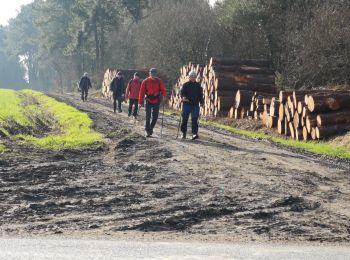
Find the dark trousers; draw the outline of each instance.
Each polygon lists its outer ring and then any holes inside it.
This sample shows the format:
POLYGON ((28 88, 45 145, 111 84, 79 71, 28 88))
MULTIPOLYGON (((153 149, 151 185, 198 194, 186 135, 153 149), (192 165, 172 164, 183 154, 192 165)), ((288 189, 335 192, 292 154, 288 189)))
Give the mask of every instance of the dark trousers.
POLYGON ((129 116, 134 115, 132 116, 136 117, 138 113, 138 99, 130 99, 129 102, 129 107, 128 114, 129 116))
POLYGON ((88 93, 88 88, 82 88, 81 91, 81 98, 83 101, 87 101, 88 93))
POLYGON ((198 105, 193 105, 184 103, 183 106, 182 117, 182 121, 181 130, 183 133, 187 133, 187 126, 190 113, 191 114, 192 126, 192 134, 196 135, 197 133, 198 135, 198 123, 200 108, 198 105))
POLYGON ((121 112, 122 112, 122 101, 123 101, 122 97, 117 95, 113 95, 113 102, 114 112, 116 112, 117 108, 117 102, 118 104, 118 111, 121 112))
POLYGON ((152 104, 148 102, 146 102, 145 111, 146 109, 146 116, 145 131, 146 129, 147 133, 152 134, 153 132, 153 128, 154 128, 156 124, 158 119, 160 106, 159 103, 155 104, 152 104))

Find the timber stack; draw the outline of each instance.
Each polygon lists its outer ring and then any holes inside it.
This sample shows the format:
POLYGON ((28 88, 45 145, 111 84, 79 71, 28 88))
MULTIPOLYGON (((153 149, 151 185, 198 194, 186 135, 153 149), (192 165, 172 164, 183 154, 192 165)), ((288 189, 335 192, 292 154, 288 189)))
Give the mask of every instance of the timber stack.
POLYGON ((296 91, 280 91, 279 95, 272 95, 268 93, 262 93, 249 91, 239 90, 236 95, 235 102, 235 108, 231 109, 229 116, 237 119, 247 117, 251 119, 262 120, 262 123, 269 128, 277 128, 278 133, 292 138, 296 140, 320 140, 344 133, 350 130, 350 90, 318 90, 296 91), (246 108, 249 102, 250 99, 250 106, 248 110, 246 108))
MULTIPOLYGON (((217 117, 218 116, 227 116, 235 105, 235 96, 237 91, 241 89, 247 91, 260 91, 264 93, 277 93, 277 89, 275 83, 275 76, 274 72, 271 68, 270 62, 263 60, 243 60, 216 58, 214 56, 206 66, 204 66, 200 81, 204 92, 204 105, 201 109, 201 114, 205 116, 217 117)), ((180 109, 181 105, 181 101, 178 92, 184 82, 188 79, 187 76, 189 71, 186 71, 187 74, 182 73, 178 83, 182 83, 176 85, 172 94, 172 100, 170 104, 173 109, 180 109)))
POLYGON ((120 71, 122 73, 126 86, 130 80, 133 79, 134 73, 137 72, 139 73, 141 80, 147 78, 149 73, 148 74, 148 70, 142 69, 138 70, 130 69, 107 69, 104 75, 104 76, 102 84, 102 93, 104 97, 108 98, 112 97, 109 88, 110 88, 110 84, 116 74, 120 71))

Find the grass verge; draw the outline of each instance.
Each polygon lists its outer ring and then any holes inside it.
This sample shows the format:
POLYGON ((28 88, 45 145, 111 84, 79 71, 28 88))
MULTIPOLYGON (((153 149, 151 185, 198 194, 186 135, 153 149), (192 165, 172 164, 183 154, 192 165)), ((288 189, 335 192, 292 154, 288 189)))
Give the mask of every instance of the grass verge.
POLYGON ((76 149, 86 147, 97 144, 101 144, 103 135, 91 129, 92 121, 87 114, 83 113, 72 107, 47 96, 39 92, 28 90, 17 92, 10 90, 1 90, 0 95, 6 102, 1 104, 0 108, 0 127, 5 135, 16 140, 25 140, 39 147, 56 150, 65 149, 76 149), (26 133, 21 133, 10 136, 8 129, 11 122, 15 121, 17 126, 24 127, 29 126, 33 128, 38 128, 34 119, 39 115, 41 116, 40 121, 44 125, 44 129, 55 129, 55 131, 44 132, 40 137, 26 133), (28 106, 23 105, 27 100, 35 100, 28 106), (48 117, 53 117, 49 121, 48 117), (47 118, 43 118, 46 114, 47 118))
POLYGON ((333 145, 326 142, 321 142, 311 141, 307 142, 299 141, 278 137, 271 137, 271 140, 276 143, 283 145, 305 150, 316 154, 324 155, 341 158, 350 159, 350 150, 347 148, 342 147, 333 145))
POLYGON ((10 121, 15 122, 19 125, 26 126, 30 125, 30 122, 26 116, 25 116, 23 108, 21 105, 22 101, 20 97, 17 95, 16 91, 12 90, 0 89, 0 128, 8 127, 7 126, 10 121))
MULTIPOLYGON (((200 124, 204 126, 210 126, 215 128, 224 130, 232 133, 244 136, 255 139, 264 140, 269 140, 275 143, 285 146, 303 150, 317 154, 348 159, 350 159, 350 149, 344 147, 338 146, 325 142, 319 142, 313 141, 307 142, 294 140, 281 137, 272 136, 263 132, 245 130, 237 128, 221 123, 211 120, 200 120, 200 124)), ((175 116, 180 114, 175 112, 166 111, 164 114, 168 116, 175 116)))

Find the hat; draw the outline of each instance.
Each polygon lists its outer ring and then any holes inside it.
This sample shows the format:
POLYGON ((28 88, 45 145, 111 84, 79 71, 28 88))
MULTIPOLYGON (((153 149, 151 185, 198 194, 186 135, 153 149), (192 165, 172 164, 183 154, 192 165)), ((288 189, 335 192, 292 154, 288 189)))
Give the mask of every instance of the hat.
POLYGON ((86 72, 85 71, 83 75, 86 76, 89 74, 86 72))
POLYGON ((155 68, 151 68, 150 71, 149 71, 151 75, 157 75, 157 69, 155 68))
POLYGON ((197 72, 196 71, 192 71, 189 73, 189 77, 192 78, 192 77, 196 78, 197 76, 197 72))
POLYGON ((135 78, 136 76, 139 77, 139 73, 137 72, 135 72, 134 75, 135 78))

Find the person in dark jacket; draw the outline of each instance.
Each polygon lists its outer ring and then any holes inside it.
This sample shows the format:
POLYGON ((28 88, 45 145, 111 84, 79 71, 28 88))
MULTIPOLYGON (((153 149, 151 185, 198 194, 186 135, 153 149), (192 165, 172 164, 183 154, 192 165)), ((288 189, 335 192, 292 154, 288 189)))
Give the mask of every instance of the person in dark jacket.
POLYGON ((134 78, 129 82, 126 90, 125 97, 127 99, 129 99, 129 105, 128 116, 130 117, 132 114, 136 120, 138 113, 138 104, 139 94, 141 86, 141 83, 140 78, 138 73, 137 72, 134 74, 134 78))
POLYGON ((117 107, 117 102, 118 104, 118 112, 121 113, 122 111, 122 103, 124 99, 125 87, 124 80, 122 76, 122 73, 119 71, 115 76, 110 85, 110 90, 113 94, 113 101, 114 113, 116 113, 117 107))
POLYGON ((145 104, 146 120, 145 127, 146 137, 151 137, 153 133, 153 130, 157 122, 159 114, 160 105, 162 101, 166 96, 166 91, 164 83, 161 79, 157 77, 157 68, 152 68, 149 73, 149 77, 142 82, 139 97, 139 109, 143 104, 146 96, 146 106, 145 104))
POLYGON ((198 133, 198 123, 200 111, 200 105, 202 105, 204 101, 203 94, 203 90, 199 82, 196 81, 197 77, 197 73, 194 71, 189 72, 189 81, 184 84, 181 90, 181 95, 183 104, 182 119, 181 132, 182 130, 182 139, 186 139, 188 119, 191 113, 192 125, 192 140, 195 140, 199 138, 198 133))
POLYGON ((79 86, 81 93, 81 98, 83 101, 87 101, 88 93, 89 88, 91 88, 91 82, 88 76, 88 74, 86 71, 80 81, 79 86))

